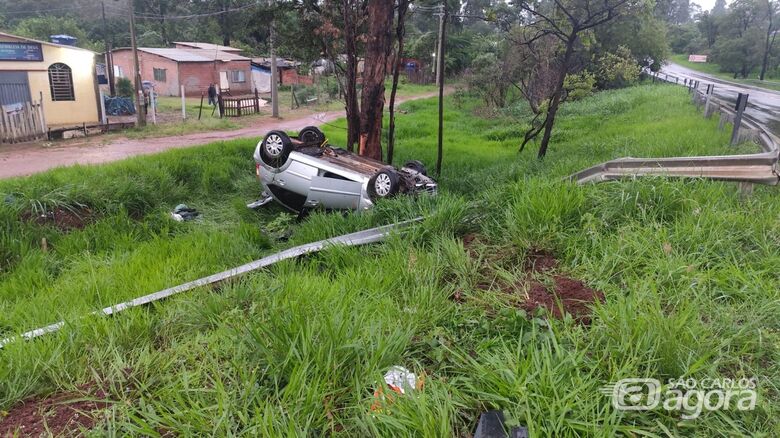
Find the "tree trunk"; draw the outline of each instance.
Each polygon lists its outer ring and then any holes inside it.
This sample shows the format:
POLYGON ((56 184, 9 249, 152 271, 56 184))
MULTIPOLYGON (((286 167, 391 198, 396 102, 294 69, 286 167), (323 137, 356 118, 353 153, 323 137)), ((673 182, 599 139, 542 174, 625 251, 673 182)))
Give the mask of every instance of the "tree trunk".
POLYGON ((544 132, 537 158, 540 159, 544 158, 546 154, 556 116, 561 100, 563 92, 563 85, 568 69, 569 62, 574 50, 574 46, 577 32, 572 31, 571 36, 566 43, 566 50, 562 62, 555 90, 552 97, 545 122, 544 132))
POLYGON ((367 9, 368 29, 363 76, 363 84, 361 100, 360 135, 360 154, 378 160, 382 160, 381 141, 382 117, 383 117, 386 67, 392 44, 393 2, 388 0, 369 0, 367 9))
POLYGON ((397 52, 394 58, 393 77, 392 85, 389 104, 389 120, 388 133, 387 156, 387 162, 391 165, 393 161, 394 143, 395 115, 395 102, 400 73, 401 64, 403 57, 405 26, 405 17, 409 4, 409 0, 398 0, 398 19, 396 29, 396 38, 398 42, 397 52))
POLYGON ((360 110, 358 105, 357 88, 357 67, 358 63, 357 56, 356 40, 357 36, 355 9, 354 1, 350 0, 342 0, 344 19, 344 31, 346 60, 345 83, 345 108, 348 128, 347 143, 347 149, 354 152, 354 145, 358 142, 360 130, 360 110))
POLYGON ((768 64, 770 54, 774 40, 774 38, 769 39, 772 35, 773 23, 773 4, 770 2, 768 2, 768 24, 765 41, 764 50, 761 69, 759 78, 762 82, 764 80, 768 64))

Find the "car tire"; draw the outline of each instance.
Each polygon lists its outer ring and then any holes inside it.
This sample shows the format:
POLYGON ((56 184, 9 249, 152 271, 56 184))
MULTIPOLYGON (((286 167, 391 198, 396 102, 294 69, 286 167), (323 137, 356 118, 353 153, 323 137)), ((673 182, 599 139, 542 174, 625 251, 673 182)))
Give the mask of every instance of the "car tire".
POLYGON ((270 131, 265 137, 261 145, 261 160, 266 164, 272 167, 277 168, 281 167, 287 160, 290 153, 294 148, 291 140, 287 134, 281 131, 270 131))
POLYGON ((398 192, 400 184, 397 172, 393 169, 383 169, 374 175, 368 182, 368 191, 371 198, 373 200, 388 198, 392 197, 398 192))
POLYGON ((417 160, 413 160, 406 163, 405 163, 403 167, 411 169, 416 171, 425 176, 427 176, 427 170, 423 163, 421 161, 417 160))
POLYGON ((320 129, 314 126, 307 126, 299 131, 298 138, 306 144, 316 144, 320 146, 326 141, 325 135, 320 129))

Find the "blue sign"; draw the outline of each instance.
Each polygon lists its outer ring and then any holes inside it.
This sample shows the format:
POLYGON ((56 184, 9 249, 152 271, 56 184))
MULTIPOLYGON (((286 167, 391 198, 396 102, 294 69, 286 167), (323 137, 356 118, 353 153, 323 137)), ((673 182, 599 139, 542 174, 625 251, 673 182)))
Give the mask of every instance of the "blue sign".
POLYGON ((41 44, 37 43, 21 42, 0 42, 0 61, 43 61, 43 54, 41 44))

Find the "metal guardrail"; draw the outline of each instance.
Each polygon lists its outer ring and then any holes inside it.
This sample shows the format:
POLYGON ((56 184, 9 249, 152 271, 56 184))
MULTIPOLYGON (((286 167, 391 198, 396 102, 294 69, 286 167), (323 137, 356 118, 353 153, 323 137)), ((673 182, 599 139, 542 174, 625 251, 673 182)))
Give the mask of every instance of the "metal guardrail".
POLYGON ((706 95, 699 90, 699 82, 686 80, 681 83, 679 78, 665 74, 662 80, 661 74, 655 73, 654 78, 670 83, 687 86, 692 93, 692 100, 697 106, 704 105, 705 116, 710 116, 712 112, 719 112, 721 116, 721 128, 728 122, 734 123, 735 119, 742 118, 741 123, 737 123, 741 138, 752 137, 764 152, 755 154, 658 158, 620 158, 596 165, 571 175, 568 179, 580 184, 646 176, 654 176, 688 178, 702 178, 715 180, 772 185, 777 185, 780 181, 780 172, 778 168, 778 159, 780 155, 780 139, 755 120, 731 109, 729 105, 711 95, 706 95))
MULTIPOLYGON (((320 251, 330 246, 338 245, 351 246, 363 245, 383 241, 394 232, 402 230, 423 220, 422 216, 414 219, 343 235, 290 248, 240 266, 202 278, 98 310, 91 312, 89 316, 107 316, 122 312, 128 309, 141 306, 201 287, 217 284, 266 267, 281 261, 320 251)), ((29 340, 58 331, 67 325, 64 320, 14 336, 0 340, 0 349, 17 340, 29 340)))

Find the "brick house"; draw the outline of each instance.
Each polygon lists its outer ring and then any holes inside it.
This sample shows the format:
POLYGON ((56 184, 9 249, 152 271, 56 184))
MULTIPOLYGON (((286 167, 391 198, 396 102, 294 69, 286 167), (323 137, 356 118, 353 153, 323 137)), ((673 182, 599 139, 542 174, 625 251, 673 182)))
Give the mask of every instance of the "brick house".
MULTIPOLYGON (((183 84, 186 96, 199 96, 206 93, 210 83, 217 84, 223 93, 234 95, 249 94, 253 91, 251 76, 251 59, 239 54, 239 49, 204 43, 175 43, 177 48, 138 48, 139 62, 142 80, 154 82, 157 93, 164 96, 179 96, 183 84), (226 48, 231 50, 221 50, 226 48)), ((133 59, 132 50, 128 48, 119 48, 112 52, 115 76, 118 78, 125 77, 132 80, 133 70, 133 59)))

